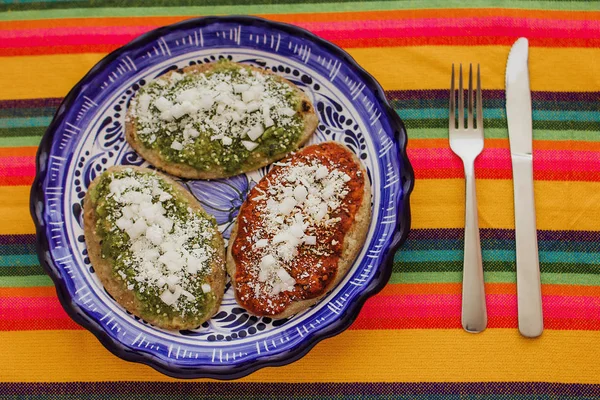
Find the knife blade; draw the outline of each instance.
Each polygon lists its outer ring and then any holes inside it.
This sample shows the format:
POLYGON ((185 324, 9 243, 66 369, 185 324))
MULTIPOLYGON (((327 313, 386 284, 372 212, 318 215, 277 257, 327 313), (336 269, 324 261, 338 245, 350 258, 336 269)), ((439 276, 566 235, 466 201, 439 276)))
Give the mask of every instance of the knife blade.
POLYGON ((515 42, 510 51, 507 62, 506 71, 506 109, 514 185, 515 225, 518 314, 519 331, 522 335, 528 337, 536 337, 541 335, 543 331, 543 320, 539 263, 534 196, 533 175, 532 130, 532 111, 528 64, 528 39, 520 38, 515 42))

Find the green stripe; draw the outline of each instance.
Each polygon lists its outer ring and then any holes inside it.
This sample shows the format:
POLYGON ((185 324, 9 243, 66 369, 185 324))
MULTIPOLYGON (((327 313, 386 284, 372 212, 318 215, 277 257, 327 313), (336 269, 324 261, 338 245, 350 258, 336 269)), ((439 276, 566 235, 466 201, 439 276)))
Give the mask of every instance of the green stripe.
POLYGON ((45 272, 40 265, 33 265, 29 266, 20 266, 0 267, 0 277, 37 276, 45 275, 45 272))
MULTIPOLYGON (((600 253, 600 242, 595 242, 591 241, 581 242, 565 240, 539 240, 538 245, 540 252, 563 252, 567 253, 574 252, 600 253)), ((459 250, 462 250, 464 245, 464 239, 426 239, 418 240, 409 238, 403 245, 401 252, 396 254, 397 256, 402 252, 411 251, 459 250)), ((481 246, 484 251, 505 250, 515 251, 515 243, 514 239, 510 240, 500 239, 486 239, 481 239, 481 246)), ((598 262, 600 264, 600 255, 596 254, 598 262)), ((406 259, 410 259, 409 255, 406 259)))
MULTIPOLYGON (((394 262, 393 269, 394 273, 414 272, 425 273, 454 272, 463 270, 463 261, 440 261, 434 260, 423 262, 394 262)), ((542 273, 586 274, 592 275, 596 275, 600 278, 600 265, 596 264, 566 263, 548 263, 540 262, 540 269, 542 273)), ((484 259, 483 263, 485 271, 492 272, 511 272, 515 271, 515 261, 487 261, 484 259)))
MULTIPOLYGON (((396 272, 392 274, 389 283, 395 284, 412 283, 462 283, 462 271, 453 271, 451 272, 396 272)), ((600 285, 600 275, 586 274, 545 273, 542 273, 541 280, 543 284, 595 286, 600 285)), ((515 272, 488 271, 484 273, 486 283, 516 283, 516 276, 515 272)))
MULTIPOLYGON (((600 131, 588 130, 556 130, 534 129, 533 136, 535 140, 549 140, 564 141, 568 140, 581 141, 600 141, 600 131)), ((448 127, 447 122, 443 128, 433 128, 411 127, 408 132, 410 139, 448 139, 448 127)), ((508 132, 506 128, 491 128, 485 127, 485 137, 496 139, 508 139, 508 132)))
POLYGON ((41 140, 41 136, 34 136, 12 137, 4 137, 0 136, 0 147, 16 147, 35 146, 39 146, 41 140))
POLYGON ((45 275, 32 275, 30 276, 0 276, 0 287, 24 287, 47 286, 53 286, 53 283, 49 276, 45 275))
MULTIPOLYGON (((570 129, 564 125, 572 124, 555 121, 548 121, 546 122, 551 125, 551 129, 538 128, 534 129, 533 135, 535 140, 555 140, 600 141, 600 123, 597 129, 585 129, 585 125, 580 129, 570 129)), ((405 124, 409 130, 409 138, 423 139, 432 138, 430 139, 448 138, 448 119, 442 119, 433 120, 429 119, 405 119, 405 124)), ((34 136, 41 137, 44 133, 47 127, 45 126, 38 127, 10 128, 0 128, 0 140, 12 137, 34 136)), ((508 132, 504 120, 484 120, 485 138, 508 139, 508 132), (491 125, 502 125, 497 128, 491 125)), ((534 125, 542 123, 547 123, 544 121, 534 121, 534 125)), ((0 146, 6 146, 1 141, 0 146)), ((39 139, 35 144, 39 144, 39 139)))
MULTIPOLYGON (((585 111, 599 113, 598 103, 592 101, 588 102, 582 101, 553 101, 532 101, 532 107, 534 111, 569 111, 585 111)), ((389 91, 392 93, 387 96, 390 103, 394 109, 415 109, 444 108, 447 113, 448 99, 446 96, 442 98, 429 98, 393 99, 397 92, 401 93, 404 91, 389 91)), ((484 99, 484 116, 487 109, 505 109, 506 103, 504 99, 484 99)))
MULTIPOLYGON (((25 20, 97 17, 168 16, 188 16, 193 17, 205 15, 244 14, 280 14, 299 13, 361 11, 374 11, 446 8, 488 8, 492 6, 488 0, 473 0, 466 3, 462 0, 423 0, 417 3, 410 1, 380 1, 360 2, 356 1, 340 2, 332 2, 316 4, 305 3, 301 4, 263 4, 241 5, 212 5, 176 7, 168 3, 169 7, 156 7, 154 2, 145 2, 149 6, 131 7, 123 7, 123 2, 118 2, 117 7, 113 8, 106 7, 102 1, 77 3, 78 8, 72 8, 74 4, 66 3, 54 3, 59 6, 68 8, 50 10, 48 5, 40 7, 36 4, 17 4, 0 6, 0 11, 11 10, 11 12, 0 13, 0 20, 25 20), (86 6, 99 8, 85 8, 86 6)), ((600 8, 600 1, 566 1, 562 2, 536 1, 521 2, 512 0, 499 0, 492 5, 497 8, 585 11, 594 11, 600 8)), ((138 0, 134 5, 140 5, 138 0)))
POLYGON ((35 127, 10 128, 0 128, 0 138, 4 138, 26 136, 37 136, 41 137, 47 129, 47 126, 39 126, 35 127))
MULTIPOLYGON (((47 127, 32 127, 30 128, 10 128, 0 129, 0 146, 37 146, 47 127), (21 137, 30 137, 26 139, 19 140, 14 144, 8 139, 21 137)), ((598 130, 592 129, 587 130, 585 129, 578 130, 570 129, 534 129, 533 136, 535 140, 549 140, 564 141, 568 140, 581 141, 600 141, 600 126, 598 130)), ((432 120, 406 120, 405 124, 408 130, 409 138, 418 139, 448 139, 448 120, 434 120, 440 122, 428 123, 432 120)), ((508 132, 506 126, 498 127, 492 127, 488 124, 484 123, 486 138, 501 139, 508 139, 508 132)))

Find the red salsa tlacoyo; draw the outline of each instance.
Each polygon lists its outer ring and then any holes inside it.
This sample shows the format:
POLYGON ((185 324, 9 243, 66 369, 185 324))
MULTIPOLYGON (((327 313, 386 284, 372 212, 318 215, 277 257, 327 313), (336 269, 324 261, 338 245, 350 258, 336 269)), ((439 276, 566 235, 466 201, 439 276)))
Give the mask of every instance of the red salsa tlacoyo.
POLYGON ((345 238, 363 201, 366 178, 354 156, 346 147, 332 142, 327 142, 304 148, 282 162, 276 163, 270 171, 250 192, 238 215, 237 235, 232 244, 231 254, 236 265, 236 296, 243 307, 255 315, 274 316, 280 314, 294 301, 317 298, 329 290, 338 272, 338 264, 342 255, 345 238))

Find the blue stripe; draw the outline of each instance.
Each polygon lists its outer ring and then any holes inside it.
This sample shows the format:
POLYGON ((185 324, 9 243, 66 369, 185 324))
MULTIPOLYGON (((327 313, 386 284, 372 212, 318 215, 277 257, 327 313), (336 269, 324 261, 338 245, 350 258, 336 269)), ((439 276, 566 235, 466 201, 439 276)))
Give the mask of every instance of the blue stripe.
POLYGON ((26 266, 32 266, 39 265, 39 261, 36 255, 27 254, 25 255, 8 255, 0 256, 0 267, 5 267, 26 266))
MULTIPOLYGON (((573 111, 533 110, 532 114, 533 120, 540 121, 568 121, 591 122, 600 122, 600 112, 596 111, 573 111)), ((421 108, 413 109, 405 108, 396 110, 399 116, 404 119, 448 119, 448 108, 421 108)), ((487 108, 483 111, 485 119, 498 119, 505 120, 506 116, 505 109, 501 108, 487 108)))
MULTIPOLYGON (((400 262, 436 262, 444 261, 451 262, 463 260, 463 250, 430 250, 408 251, 401 250, 395 254, 394 260, 400 262)), ((562 252, 544 251, 539 254, 540 263, 562 263, 585 264, 598 264, 600 269, 600 255, 595 252, 562 252)), ((512 250, 482 250, 483 261, 515 262, 515 252, 512 250)))
POLYGON ((50 123, 53 117, 49 116, 47 117, 37 117, 15 118, 0 118, 0 129, 5 128, 14 128, 37 127, 47 127, 50 123))

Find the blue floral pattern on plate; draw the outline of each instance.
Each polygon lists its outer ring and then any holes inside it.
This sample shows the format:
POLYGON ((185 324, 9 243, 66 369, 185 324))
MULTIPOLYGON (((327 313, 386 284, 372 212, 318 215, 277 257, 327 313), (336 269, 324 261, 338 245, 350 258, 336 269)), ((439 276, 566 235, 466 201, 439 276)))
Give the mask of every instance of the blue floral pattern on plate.
MULTIPOLYGON (((401 121, 385 100, 381 87, 342 50, 299 28, 250 17, 210 17, 187 21, 150 32, 107 56, 78 83, 64 100, 42 141, 38 155, 38 172, 32 189, 31 210, 38 232, 38 253, 42 264, 54 281, 62 304, 71 317, 95 334, 108 349, 124 359, 145 363, 169 375, 181 377, 237 378, 264 366, 286 364, 302 356, 319 341, 342 331, 354 320, 366 298, 380 289, 389 279, 393 254, 408 233, 410 218, 408 198, 413 186, 413 173, 405 153, 406 133, 401 121), (129 147, 124 138, 124 116, 131 97, 149 80, 169 70, 215 61, 223 57, 276 72, 296 84, 312 99, 321 121, 310 143, 332 140, 343 142, 360 157, 366 168, 373 187, 372 210, 373 218, 364 248, 346 277, 328 296, 312 308, 283 321, 251 316, 235 302, 232 289, 228 284, 219 312, 197 329, 176 332, 159 329, 128 313, 112 300, 99 281, 89 260, 83 237, 82 200, 90 182, 110 165, 149 165, 129 147)), ((228 238, 239 208, 249 191, 267 171, 267 166, 257 171, 227 179, 208 181, 179 180, 217 220, 224 237, 228 238)))

